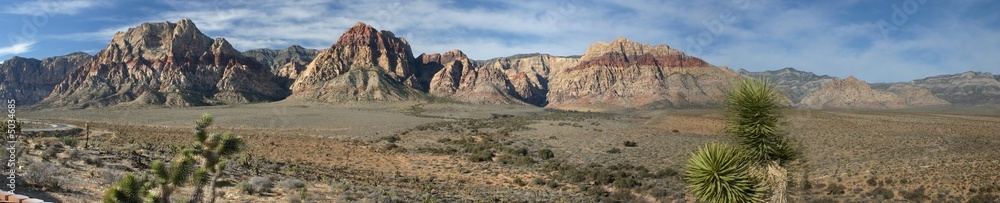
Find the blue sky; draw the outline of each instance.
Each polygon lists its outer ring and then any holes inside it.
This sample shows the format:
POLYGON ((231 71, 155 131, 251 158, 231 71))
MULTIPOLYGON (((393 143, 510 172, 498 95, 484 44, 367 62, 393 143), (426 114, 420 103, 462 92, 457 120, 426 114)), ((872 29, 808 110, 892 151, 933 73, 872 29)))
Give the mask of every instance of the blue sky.
POLYGON ((283 1, 261 0, 203 2, 180 0, 141 1, 111 0, 5 1, 0 11, 0 58, 6 59, 14 56, 41 58, 81 51, 93 54, 105 47, 115 33, 145 22, 176 22, 182 18, 191 18, 206 35, 225 38, 241 51, 256 48, 284 48, 295 44, 318 49, 328 48, 349 27, 361 21, 383 30, 389 30, 409 41, 415 53, 437 53, 459 48, 474 59, 485 59, 523 53, 547 53, 557 55, 582 55, 590 44, 622 37, 648 44, 666 44, 714 64, 753 71, 772 70, 788 67, 839 77, 853 75, 870 82, 906 81, 936 75, 972 71, 1000 72, 1000 11, 1000 2, 990 0, 972 1, 912 0, 779 1, 759 0, 683 1, 600 1, 578 0, 528 1, 409 1, 387 0, 363 1, 283 1))

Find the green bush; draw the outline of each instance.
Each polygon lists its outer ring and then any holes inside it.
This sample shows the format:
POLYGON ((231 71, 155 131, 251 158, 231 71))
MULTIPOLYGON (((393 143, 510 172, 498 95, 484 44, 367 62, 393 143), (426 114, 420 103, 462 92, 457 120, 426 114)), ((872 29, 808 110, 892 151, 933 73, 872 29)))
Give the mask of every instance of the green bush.
POLYGON ((686 173, 684 179, 689 185, 688 187, 699 202, 759 202, 766 189, 762 182, 750 174, 751 166, 746 153, 738 148, 722 144, 709 144, 693 153, 686 166, 686 173))

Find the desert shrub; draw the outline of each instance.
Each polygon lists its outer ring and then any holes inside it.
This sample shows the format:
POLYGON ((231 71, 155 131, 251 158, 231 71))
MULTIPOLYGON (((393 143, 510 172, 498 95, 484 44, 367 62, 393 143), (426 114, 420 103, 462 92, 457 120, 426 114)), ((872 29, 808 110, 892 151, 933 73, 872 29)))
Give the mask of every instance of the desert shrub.
POLYGON ((544 179, 540 178, 534 178, 532 181, 533 184, 538 185, 545 185, 546 183, 544 179))
POLYGON ((255 194, 255 189, 253 185, 247 182, 240 182, 234 186, 238 192, 242 194, 251 195, 255 194))
POLYGON ((103 185, 111 185, 116 183, 120 180, 121 180, 124 173, 118 171, 107 169, 102 169, 97 171, 98 174, 101 178, 101 182, 99 182, 103 185))
POLYGON ((446 143, 444 144, 452 142, 452 139, 450 138, 441 138, 436 141, 439 143, 446 143))
POLYGON ((913 190, 914 191, 906 192, 901 192, 901 195, 907 200, 909 200, 915 202, 923 202, 929 200, 929 197, 926 193, 926 189, 924 186, 920 186, 920 187, 913 190))
POLYGON ((248 181, 251 186, 252 184, 254 192, 257 193, 269 191, 274 187, 272 186, 274 186, 271 180, 266 177, 257 176, 253 177, 248 181))
POLYGON ((297 179, 292 178, 294 179, 287 179, 277 182, 277 186, 282 188, 291 189, 303 188, 307 185, 302 181, 298 179, 297 179))
POLYGON ((841 195, 845 194, 846 187, 840 184, 834 183, 830 185, 829 185, 826 190, 828 195, 841 195))
POLYGON ((874 177, 869 178, 866 182, 869 186, 874 186, 872 187, 879 185, 876 183, 878 183, 877 179, 874 177))
POLYGON ((654 175, 655 178, 661 178, 674 176, 678 174, 679 173, 675 170, 671 168, 663 168, 665 169, 658 170, 654 175))
POLYGON ((494 156, 493 152, 492 152, 488 150, 481 150, 477 151, 474 151, 470 156, 469 154, 468 160, 474 162, 482 162, 491 161, 494 156))
POLYGON ((684 179, 689 185, 688 187, 699 202, 760 202, 765 189, 762 183, 750 174, 751 167, 746 153, 738 148, 722 144, 709 144, 694 153, 686 166, 686 173, 684 179))
POLYGON ((885 199, 893 199, 895 194, 894 193, 894 192, 888 189, 881 187, 877 187, 877 188, 873 190, 873 195, 876 197, 880 196, 884 198, 885 199))
POLYGON ((821 197, 823 198, 809 200, 808 202, 811 203, 837 203, 839 202, 835 200, 830 197, 821 197))
POLYGON ((80 157, 80 153, 78 150, 74 149, 68 149, 63 152, 66 156, 69 159, 74 160, 79 158, 80 157))
POLYGON ((606 151, 607 153, 612 154, 616 154, 621 153, 621 149, 615 147, 613 148, 612 148, 606 151))
POLYGON ((624 141, 623 145, 626 147, 636 147, 637 145, 637 143, 633 141, 624 141))
POLYGON ((512 183, 519 186, 523 186, 527 185, 527 183, 523 181, 520 177, 515 177, 512 181, 512 183))
POLYGON ((63 136, 58 138, 59 142, 66 146, 71 147, 76 147, 78 142, 79 141, 75 138, 71 136, 63 136))
POLYGON ((553 158, 554 158, 554 152, 549 149, 542 149, 537 152, 539 158, 543 160, 547 160, 553 158))
POLYGON ((390 136, 382 137, 382 140, 384 140, 390 143, 395 143, 399 141, 400 139, 398 135, 392 135, 390 136))
POLYGON ((44 160, 49 160, 56 157, 57 153, 58 153, 56 149, 54 149, 56 148, 51 146, 45 149, 40 153, 40 157, 44 160))
POLYGON ((967 202, 970 203, 991 203, 1000 202, 1000 196, 995 195, 991 194, 986 194, 980 193, 971 197, 967 202))
POLYGON ((62 180, 63 174, 57 165, 46 162, 38 162, 29 165, 22 176, 22 179, 28 184, 38 189, 45 191, 49 191, 58 190, 62 188, 66 182, 63 178, 62 180))

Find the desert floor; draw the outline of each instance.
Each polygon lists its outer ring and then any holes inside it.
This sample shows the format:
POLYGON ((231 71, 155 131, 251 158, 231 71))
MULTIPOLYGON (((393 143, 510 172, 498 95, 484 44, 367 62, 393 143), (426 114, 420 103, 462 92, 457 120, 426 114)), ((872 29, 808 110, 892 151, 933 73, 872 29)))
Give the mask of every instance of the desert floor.
MULTIPOLYGON (((600 201, 693 202, 682 179, 684 163, 697 148, 711 142, 732 142, 724 130, 726 114, 723 109, 679 109, 624 111, 597 113, 560 111, 524 106, 494 106, 448 103, 329 104, 276 102, 250 105, 183 108, 107 108, 103 109, 20 111, 17 116, 90 127, 89 148, 84 149, 86 133, 64 137, 24 137, 21 160, 24 191, 35 196, 53 198, 63 202, 95 202, 123 173, 146 173, 151 160, 170 160, 180 147, 190 145, 195 120, 206 112, 214 115, 216 123, 210 132, 231 132, 246 139, 246 151, 232 158, 220 185, 221 202, 301 201, 308 202, 477 202, 587 202, 600 201), (57 180, 38 179, 48 173, 57 180)), ((1000 190, 1000 117, 995 110, 983 111, 967 108, 880 111, 868 110, 818 110, 788 109, 782 112, 783 129, 802 153, 797 161, 786 163, 790 177, 788 198, 793 202, 868 202, 891 199, 912 201, 959 202, 995 199, 1000 190)), ((173 197, 181 202, 192 192, 190 185, 173 197)))

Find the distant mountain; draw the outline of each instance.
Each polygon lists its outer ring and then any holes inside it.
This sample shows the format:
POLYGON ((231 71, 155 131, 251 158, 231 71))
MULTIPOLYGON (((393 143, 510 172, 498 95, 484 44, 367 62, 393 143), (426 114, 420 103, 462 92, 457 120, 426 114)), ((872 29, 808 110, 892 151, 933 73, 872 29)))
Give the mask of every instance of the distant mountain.
POLYGON ((719 106, 724 102, 725 90, 732 81, 742 76, 769 78, 789 96, 786 101, 800 107, 817 108, 902 108, 953 104, 972 105, 1000 102, 1000 76, 977 72, 937 76, 901 83, 868 84, 853 77, 841 79, 788 68, 773 71, 753 72, 742 70, 735 72, 725 66, 716 66, 665 45, 647 45, 621 38, 592 44, 582 56, 555 56, 537 53, 515 55, 484 60, 471 60, 460 50, 414 55, 408 42, 389 31, 381 31, 359 22, 342 34, 328 49, 316 50, 293 46, 281 50, 261 49, 238 52, 224 38, 212 39, 200 32, 191 20, 183 19, 178 22, 146 23, 116 34, 109 45, 95 56, 79 53, 39 60, 15 57, 0 64, 0 96, 17 99, 22 105, 38 102, 38 106, 81 108, 112 106, 190 106, 251 103, 284 100, 323 102, 369 102, 424 101, 438 97, 479 104, 516 104, 575 110, 598 110, 632 108, 693 107, 719 106))
POLYGON ((423 100, 424 93, 416 89, 419 85, 413 71, 414 59, 410 46, 403 38, 398 38, 391 32, 377 30, 366 24, 360 22, 341 35, 337 42, 328 49, 319 52, 315 59, 305 67, 291 86, 292 94, 288 99, 297 100, 328 102, 367 101, 396 101, 423 100))
POLYGON ((957 74, 935 76, 906 82, 877 84, 875 87, 881 89, 886 89, 910 87, 914 87, 928 90, 936 96, 958 105, 969 105, 992 104, 1000 103, 1000 75, 996 75, 986 72, 974 72, 970 71, 957 74))
POLYGON ((784 68, 779 70, 758 72, 752 72, 742 69, 737 71, 741 76, 755 78, 765 78, 770 79, 775 86, 785 92, 793 104, 794 103, 798 103, 809 94, 817 90, 822 86, 832 81, 837 78, 825 75, 819 76, 810 72, 800 71, 793 68, 784 68))
POLYGON ((724 87, 733 79, 739 76, 729 68, 713 66, 698 58, 690 56, 664 45, 653 46, 630 41, 624 38, 619 38, 609 43, 598 42, 590 46, 587 51, 575 66, 564 70, 555 70, 550 77, 547 99, 548 103, 547 107, 577 109, 649 108, 718 105, 724 100, 724 87))
POLYGON ((244 55, 253 58, 262 64, 269 67, 272 73, 277 73, 281 68, 281 67, 289 63, 296 63, 307 64, 315 58, 319 51, 314 49, 307 49, 297 45, 293 45, 285 49, 265 49, 263 48, 250 50, 243 52, 244 55))
POLYGON ((47 58, 42 60, 28 58, 14 57, 0 64, 0 97, 7 99, 15 99, 18 105, 30 105, 42 100, 49 95, 55 86, 60 82, 71 72, 77 69, 83 64, 92 59, 92 56, 82 52, 75 52, 67 55, 47 58))
POLYGON ((804 107, 813 108, 825 108, 829 107, 840 108, 869 108, 873 109, 896 108, 902 108, 920 106, 925 106, 946 105, 950 103, 932 95, 928 91, 917 88, 901 88, 890 91, 886 91, 873 89, 866 83, 852 76, 845 79, 834 79, 817 90, 810 93, 802 99, 799 105, 804 107))
POLYGON ((256 60, 267 67, 273 73, 280 79, 279 83, 286 89, 293 83, 298 76, 313 59, 317 56, 319 51, 314 49, 307 49, 297 45, 294 45, 282 50, 272 49, 256 49, 243 52, 243 54, 256 60))
POLYGON ((213 39, 205 35, 188 19, 183 19, 178 22, 144 23, 125 32, 118 32, 108 46, 96 54, 94 59, 69 74, 67 78, 54 87, 53 91, 41 104, 49 106, 59 106, 81 108, 123 105, 139 105, 192 106, 226 104, 237 104, 281 100, 288 92, 279 86, 268 68, 251 58, 244 56, 222 38, 213 39))

